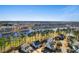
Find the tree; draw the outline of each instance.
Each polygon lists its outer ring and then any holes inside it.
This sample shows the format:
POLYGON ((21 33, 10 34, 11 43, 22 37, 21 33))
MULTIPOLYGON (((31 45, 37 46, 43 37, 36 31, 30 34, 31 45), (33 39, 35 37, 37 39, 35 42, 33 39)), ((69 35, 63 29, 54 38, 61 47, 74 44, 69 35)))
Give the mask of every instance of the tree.
POLYGON ((78 41, 79 39, 79 31, 73 31, 73 33, 75 36, 78 41))
POLYGON ((5 51, 5 38, 3 37, 1 38, 0 39, 0 44, 1 52, 4 52, 5 51), (3 50, 4 47, 4 51, 3 50))
POLYGON ((59 34, 61 34, 61 32, 59 28, 55 31, 59 34))
POLYGON ((11 42, 13 41, 13 37, 10 35, 7 39, 7 41, 10 46, 10 49, 12 47, 12 43, 11 42))
POLYGON ((21 43, 25 43, 26 41, 25 37, 27 36, 23 33, 21 33, 21 36, 20 36, 23 42, 21 43))

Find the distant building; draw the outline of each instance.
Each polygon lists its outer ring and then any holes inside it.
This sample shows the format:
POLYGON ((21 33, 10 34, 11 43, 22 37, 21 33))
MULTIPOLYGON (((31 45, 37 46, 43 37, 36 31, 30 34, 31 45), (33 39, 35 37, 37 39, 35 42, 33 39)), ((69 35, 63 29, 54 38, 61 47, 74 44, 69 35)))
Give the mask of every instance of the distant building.
POLYGON ((69 26, 71 28, 75 28, 79 29, 79 22, 60 22, 46 21, 2 21, 4 22, 0 22, 1 26, 0 24, 0 32, 13 32, 25 30, 31 29, 36 30, 46 29, 50 29, 61 28, 59 29, 63 28, 67 28, 69 26))

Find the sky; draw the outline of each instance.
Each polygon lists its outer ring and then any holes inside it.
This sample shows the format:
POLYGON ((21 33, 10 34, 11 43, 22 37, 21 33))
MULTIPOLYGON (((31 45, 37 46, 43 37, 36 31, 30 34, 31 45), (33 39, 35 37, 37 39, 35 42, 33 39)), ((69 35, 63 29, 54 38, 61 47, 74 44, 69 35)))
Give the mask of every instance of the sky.
POLYGON ((0 5, 0 21, 79 21, 79 5, 0 5))

